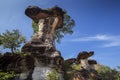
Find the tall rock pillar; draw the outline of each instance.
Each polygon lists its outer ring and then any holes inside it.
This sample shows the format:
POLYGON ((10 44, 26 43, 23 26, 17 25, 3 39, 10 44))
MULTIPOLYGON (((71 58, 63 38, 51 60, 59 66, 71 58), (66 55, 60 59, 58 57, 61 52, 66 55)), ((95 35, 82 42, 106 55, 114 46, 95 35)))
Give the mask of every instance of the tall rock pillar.
MULTIPOLYGON (((54 41, 54 34, 55 30, 60 29, 58 28, 62 28, 63 24, 63 18, 64 12, 61 8, 57 7, 54 7, 49 10, 44 10, 36 6, 30 6, 25 10, 25 14, 29 17, 36 23, 37 23, 38 27, 38 32, 33 35, 31 40, 23 46, 22 51, 27 53, 27 52, 32 54, 34 57, 34 67, 35 65, 32 76, 34 80, 38 80, 40 77, 40 80, 46 80, 46 78, 45 78, 47 73, 51 71, 53 68, 56 69, 57 72, 60 73, 62 72, 62 66, 61 68, 63 61, 63 59, 61 55, 60 51, 59 51, 55 48, 54 41)), ((59 78, 62 79, 64 78, 59 78)))

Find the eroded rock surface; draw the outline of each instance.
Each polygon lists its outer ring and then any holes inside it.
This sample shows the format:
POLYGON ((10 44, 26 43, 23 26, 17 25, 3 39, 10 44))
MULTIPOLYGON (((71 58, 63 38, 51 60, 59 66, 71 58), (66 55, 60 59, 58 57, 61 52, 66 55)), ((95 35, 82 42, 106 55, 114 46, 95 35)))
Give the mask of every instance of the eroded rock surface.
POLYGON ((69 78, 69 80, 101 80, 101 79, 98 72, 96 71, 95 66, 97 65, 97 61, 92 59, 88 59, 95 54, 94 53, 93 51, 88 52, 86 51, 82 51, 84 52, 80 52, 76 58, 71 58, 64 61, 65 65, 64 63, 65 67, 67 67, 66 71, 65 71, 67 76, 66 80, 69 78))
POLYGON ((59 51, 55 48, 54 41, 54 34, 55 30, 59 27, 62 27, 63 25, 62 26, 63 22, 63 15, 64 13, 62 9, 58 7, 55 7, 50 10, 44 10, 38 7, 34 6, 30 6, 25 10, 25 14, 32 19, 34 19, 32 20, 38 24, 38 32, 35 34, 33 36, 31 40, 23 46, 22 51, 25 52, 29 52, 33 55, 36 56, 36 55, 41 57, 45 56, 44 57, 50 58, 61 57, 61 55, 60 51, 59 51))
POLYGON ((72 80, 101 80, 101 79, 97 71, 93 70, 90 71, 85 69, 83 69, 74 73, 74 76, 72 80))
MULTIPOLYGON (((57 73, 62 75, 63 71, 62 70, 63 67, 62 66, 64 60, 61 55, 60 51, 57 50, 54 44, 54 34, 55 30, 56 30, 63 27, 63 19, 64 11, 60 8, 56 6, 52 8, 49 10, 42 9, 36 6, 28 6, 30 7, 26 8, 25 13, 28 17, 32 19, 36 24, 37 22, 38 28, 38 32, 33 35, 30 41, 25 44, 22 48, 22 52, 26 53, 28 55, 19 55, 5 54, 4 56, 0 56, 0 69, 5 72, 13 71, 20 75, 14 80, 46 80, 47 75, 54 69, 58 72, 57 73)), ((60 80, 64 78, 62 78, 60 77, 60 80)))
POLYGON ((27 53, 27 52, 32 54, 30 55, 33 55, 35 63, 34 61, 34 68, 32 76, 33 80, 38 80, 38 78, 36 78, 36 75, 41 75, 41 78, 40 80, 46 80, 47 74, 54 68, 56 69, 58 73, 61 72, 62 72, 62 64, 64 60, 61 55, 60 51, 59 51, 55 48, 54 41, 54 34, 55 30, 62 27, 63 25, 63 18, 64 12, 61 8, 57 7, 51 8, 51 10, 44 10, 38 7, 34 6, 30 6, 25 10, 25 14, 29 17, 35 22, 38 24, 38 32, 33 35, 31 40, 23 46, 22 51, 27 53), (42 75, 41 74, 42 72, 42 75), (43 75, 43 78, 42 76, 43 75))
MULTIPOLYGON (((64 80, 63 75, 66 76, 70 77, 72 78, 68 80, 89 80, 91 79, 95 80, 99 80, 97 73, 94 68, 94 65, 98 63, 97 62, 96 60, 91 60, 88 58, 94 55, 94 52, 92 51, 89 52, 85 51, 79 53, 77 57, 78 58, 72 58, 65 60, 63 58, 59 50, 57 50, 54 44, 54 33, 56 29, 62 28, 63 24, 63 18, 64 20, 63 14, 64 16, 64 12, 61 8, 57 7, 54 7, 49 10, 45 10, 40 8, 36 6, 30 6, 25 10, 25 14, 30 18, 36 23, 38 24, 38 32, 33 35, 30 41, 25 44, 22 48, 22 52, 26 53, 21 55, 19 54, 15 54, 7 53, 3 55, 0 55, 0 70, 4 72, 8 72, 13 71, 17 74, 19 74, 18 76, 13 79, 16 80, 46 80, 47 76, 53 69, 57 72, 59 80, 64 80), (75 70, 73 69, 73 65, 78 65, 80 68, 80 70, 75 70), (70 69, 67 69, 68 68, 70 69)), ((67 80, 69 79, 65 79, 67 80)))

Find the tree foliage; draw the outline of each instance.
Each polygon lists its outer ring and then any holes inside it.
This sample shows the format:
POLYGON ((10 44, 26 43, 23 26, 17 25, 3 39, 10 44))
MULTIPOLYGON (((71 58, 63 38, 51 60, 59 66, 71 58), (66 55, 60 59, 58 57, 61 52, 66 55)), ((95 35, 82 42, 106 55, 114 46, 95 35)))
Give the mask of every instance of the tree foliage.
POLYGON ((55 39, 59 44, 62 37, 63 39, 64 35, 68 34, 72 34, 73 32, 73 28, 75 24, 75 21, 71 18, 72 17, 68 15, 67 12, 64 14, 64 18, 63 27, 55 31, 55 36, 54 34, 55 39))
POLYGON ((33 21, 32 22, 32 26, 34 33, 37 33, 38 31, 38 24, 33 21))
POLYGON ((74 70, 81 70, 81 68, 79 64, 73 64, 71 65, 74 70))
POLYGON ((0 37, 1 45, 5 48, 10 48, 12 53, 14 53, 15 50, 19 47, 21 46, 19 45, 25 42, 25 37, 23 36, 22 35, 19 31, 20 30, 14 30, 10 32, 9 30, 6 30, 6 32, 1 34, 0 37))
MULTIPOLYGON (((65 11, 63 25, 63 27, 55 31, 54 38, 56 42, 60 43, 62 37, 63 39, 64 35, 68 34, 72 34, 73 32, 73 28, 75 24, 75 21, 71 18, 72 17, 68 15, 66 11, 65 11)), ((32 26, 35 34, 38 30, 38 24, 33 21, 32 22, 32 26)))
POLYGON ((0 72, 0 80, 13 80, 14 77, 18 75, 13 72, 0 72))
POLYGON ((47 75, 47 80, 59 80, 59 78, 57 74, 56 70, 52 70, 52 72, 47 75))
POLYGON ((111 68, 107 66, 104 66, 98 70, 99 75, 100 73, 101 80, 120 80, 120 71, 116 69, 111 69, 111 68))

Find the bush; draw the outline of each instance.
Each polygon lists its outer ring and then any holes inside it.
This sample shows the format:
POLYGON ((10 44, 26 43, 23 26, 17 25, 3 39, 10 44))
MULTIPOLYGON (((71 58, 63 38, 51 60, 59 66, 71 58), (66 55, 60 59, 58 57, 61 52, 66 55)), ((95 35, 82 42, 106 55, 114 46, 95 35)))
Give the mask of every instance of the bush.
POLYGON ((100 75, 102 79, 100 80, 120 80, 120 71, 119 71, 115 69, 111 69, 111 68, 107 66, 104 66, 98 70, 98 72, 100 75))
POLYGON ((74 70, 81 70, 81 68, 80 64, 73 64, 72 67, 74 70))
POLYGON ((47 80, 59 80, 59 78, 57 74, 56 70, 52 70, 52 72, 50 72, 47 76, 47 80))
POLYGON ((13 72, 0 72, 0 80, 9 80, 15 77, 16 76, 18 76, 13 72))

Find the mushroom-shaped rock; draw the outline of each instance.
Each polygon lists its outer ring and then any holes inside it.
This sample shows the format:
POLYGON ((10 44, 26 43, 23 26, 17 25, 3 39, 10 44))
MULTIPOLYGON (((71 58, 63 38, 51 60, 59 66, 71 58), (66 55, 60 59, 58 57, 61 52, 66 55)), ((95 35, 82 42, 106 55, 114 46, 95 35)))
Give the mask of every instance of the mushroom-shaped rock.
MULTIPOLYGON (((55 30, 62 27, 63 25, 63 19, 64 11, 60 8, 56 6, 48 10, 42 9, 36 6, 30 6, 25 10, 25 14, 29 17, 35 22, 38 24, 38 32, 32 36, 32 37, 31 41, 30 41, 23 46, 22 51, 25 52, 29 52, 34 53, 32 52, 38 53, 42 53, 42 54, 47 52, 50 53, 48 52, 50 48, 50 51, 52 47, 54 50, 54 34, 55 30)), ((52 51, 56 53, 54 54, 57 55, 55 54, 59 55, 60 54, 56 54, 59 53, 60 52, 56 52, 54 51, 56 50, 52 51)), ((52 56, 54 56, 53 54, 52 56)))
POLYGON ((88 52, 86 51, 82 51, 84 52, 80 52, 77 57, 77 60, 86 59, 92 56, 93 54, 94 56, 94 52, 92 51, 88 52))
MULTIPOLYGON (((55 48, 54 41, 54 33, 56 29, 61 28, 62 28, 63 24, 63 19, 64 11, 60 8, 55 6, 49 10, 45 10, 40 8, 36 6, 30 6, 25 10, 25 14, 29 17, 36 23, 38 24, 38 32, 37 32, 33 35, 31 40, 25 44, 22 48, 22 52, 23 52, 26 54, 27 52, 31 54, 26 55, 15 54, 7 53, 1 56, 0 54, 0 70, 6 72, 13 71, 18 74, 20 74, 17 79, 18 80, 32 80, 30 79, 36 80, 40 79, 43 80, 47 80, 45 79, 49 70, 50 73, 53 67, 54 68, 61 74, 62 71, 63 73, 63 66, 64 60, 61 55, 60 51, 59 51, 55 48), (44 75, 46 76, 43 76, 44 75)), ((59 79, 62 80, 64 79, 59 79)))
POLYGON ((65 12, 60 8, 56 6, 48 10, 47 9, 45 10, 44 8, 44 10, 36 6, 27 6, 29 7, 25 10, 25 14, 29 17, 32 18, 34 22, 38 23, 40 19, 44 19, 50 17, 58 17, 59 21, 59 22, 56 28, 61 28, 63 25, 63 16, 65 12))

